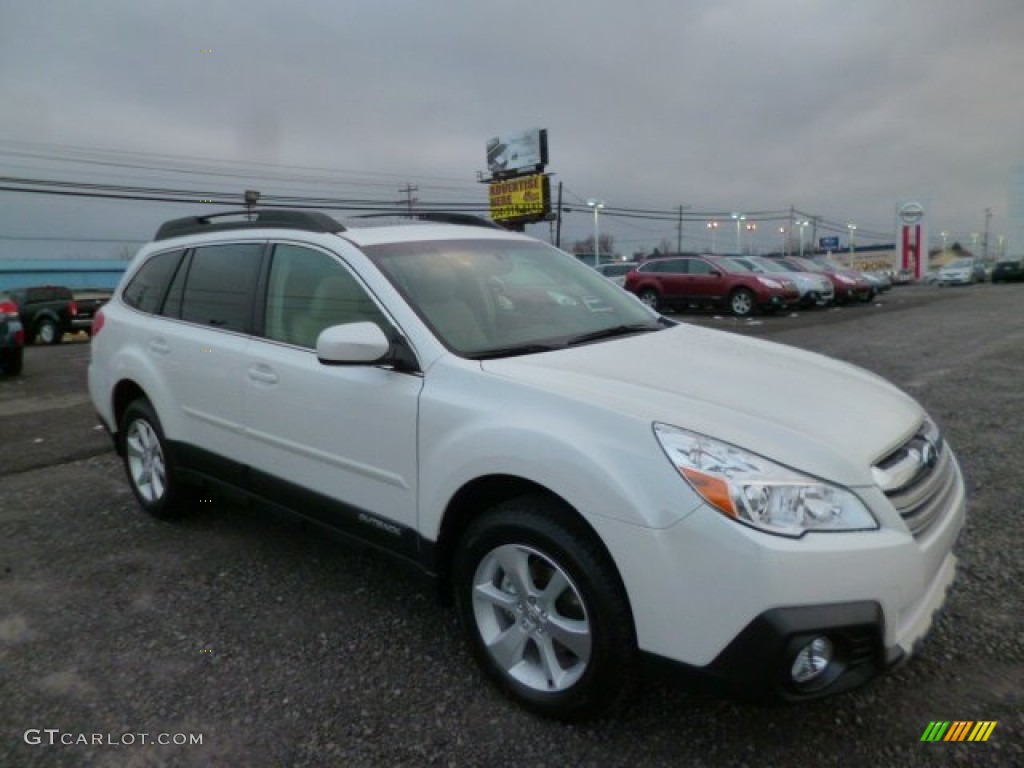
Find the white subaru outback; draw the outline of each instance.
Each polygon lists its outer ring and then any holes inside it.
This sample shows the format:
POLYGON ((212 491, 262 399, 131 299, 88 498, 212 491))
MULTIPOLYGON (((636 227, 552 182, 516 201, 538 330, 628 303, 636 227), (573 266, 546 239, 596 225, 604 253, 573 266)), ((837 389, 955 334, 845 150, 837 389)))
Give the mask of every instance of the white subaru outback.
POLYGON ((693 685, 794 701, 849 690, 909 656, 926 632, 955 575, 954 544, 965 520, 965 492, 958 464, 935 424, 916 402, 873 374, 802 350, 668 321, 576 259, 534 239, 494 227, 431 223, 348 229, 323 213, 259 210, 251 219, 217 215, 170 220, 138 254, 94 325, 88 387, 142 508, 162 518, 184 507, 196 486, 223 485, 287 509, 416 564, 450 590, 476 660, 506 693, 536 712, 565 719, 593 715, 619 700, 643 667, 678 670, 693 685))

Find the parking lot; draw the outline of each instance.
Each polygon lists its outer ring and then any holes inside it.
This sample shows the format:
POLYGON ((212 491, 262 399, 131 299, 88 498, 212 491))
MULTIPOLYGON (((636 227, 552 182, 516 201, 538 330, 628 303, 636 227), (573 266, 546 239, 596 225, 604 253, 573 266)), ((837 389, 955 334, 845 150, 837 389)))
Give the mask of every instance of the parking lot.
MULTIPOLYGON (((604 721, 572 726, 539 720, 510 704, 483 680, 465 649, 452 610, 439 604, 430 586, 384 558, 328 538, 302 522, 216 499, 206 511, 169 524, 140 513, 106 435, 99 429, 85 388, 88 342, 82 337, 57 346, 28 348, 23 375, 0 382, 0 766, 193 766, 790 766, 1024 765, 1024 490, 1024 286, 983 284, 964 288, 898 287, 867 305, 740 319, 709 312, 686 314, 679 319, 821 352, 874 370, 916 397, 937 420, 960 458, 970 493, 969 520, 960 549, 960 572, 946 607, 919 656, 887 677, 842 697, 796 706, 766 708, 700 698, 651 680, 627 709, 604 721), (931 721, 996 721, 986 743, 921 742, 931 721)), ((757 371, 750 372, 750 390, 758 391, 757 371)))

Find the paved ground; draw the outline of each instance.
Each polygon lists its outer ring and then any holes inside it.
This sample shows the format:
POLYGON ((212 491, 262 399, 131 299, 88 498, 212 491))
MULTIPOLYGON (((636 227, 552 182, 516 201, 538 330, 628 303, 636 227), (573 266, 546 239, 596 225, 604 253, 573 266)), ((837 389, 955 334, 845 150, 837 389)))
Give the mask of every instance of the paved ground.
POLYGON ((508 703, 483 682, 464 650, 451 610, 438 605, 429 587, 380 557, 330 540, 299 522, 223 503, 175 524, 150 520, 137 509, 104 434, 98 430, 84 389, 87 343, 28 349, 24 377, 0 381, 0 766, 602 766, 1024 766, 1024 461, 1024 286, 978 286, 965 289, 896 288, 874 305, 741 322, 706 312, 686 319, 823 352, 865 366, 893 380, 923 402, 945 429, 962 462, 972 498, 960 575, 946 611, 919 657, 892 675, 852 694, 808 705, 766 709, 695 698, 652 682, 633 705, 613 719, 573 727, 537 720, 508 703), (922 732, 934 720, 990 720, 999 722, 987 743, 921 743, 922 732), (148 744, 161 734, 202 744, 148 744))

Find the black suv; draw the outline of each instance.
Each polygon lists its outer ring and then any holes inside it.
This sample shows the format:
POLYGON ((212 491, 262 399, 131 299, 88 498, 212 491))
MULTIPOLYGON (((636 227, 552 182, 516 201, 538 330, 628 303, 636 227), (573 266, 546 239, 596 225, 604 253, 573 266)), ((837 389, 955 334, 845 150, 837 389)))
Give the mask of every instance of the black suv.
POLYGON ((70 289, 60 286, 38 286, 10 290, 7 296, 16 304, 25 330, 26 341, 38 341, 45 344, 57 344, 61 342, 64 334, 76 332, 75 322, 78 312, 77 304, 70 289))

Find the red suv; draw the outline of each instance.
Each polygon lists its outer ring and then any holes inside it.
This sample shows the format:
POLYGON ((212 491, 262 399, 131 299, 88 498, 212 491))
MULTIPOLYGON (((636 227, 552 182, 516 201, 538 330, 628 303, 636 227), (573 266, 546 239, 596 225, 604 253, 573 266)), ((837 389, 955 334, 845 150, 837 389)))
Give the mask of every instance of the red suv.
POLYGON ((760 276, 734 263, 713 257, 696 255, 650 259, 626 276, 625 288, 639 297, 643 302, 657 311, 691 305, 727 307, 736 316, 749 316, 757 309, 772 310, 786 308, 799 302, 800 294, 795 282, 784 278, 760 276))

